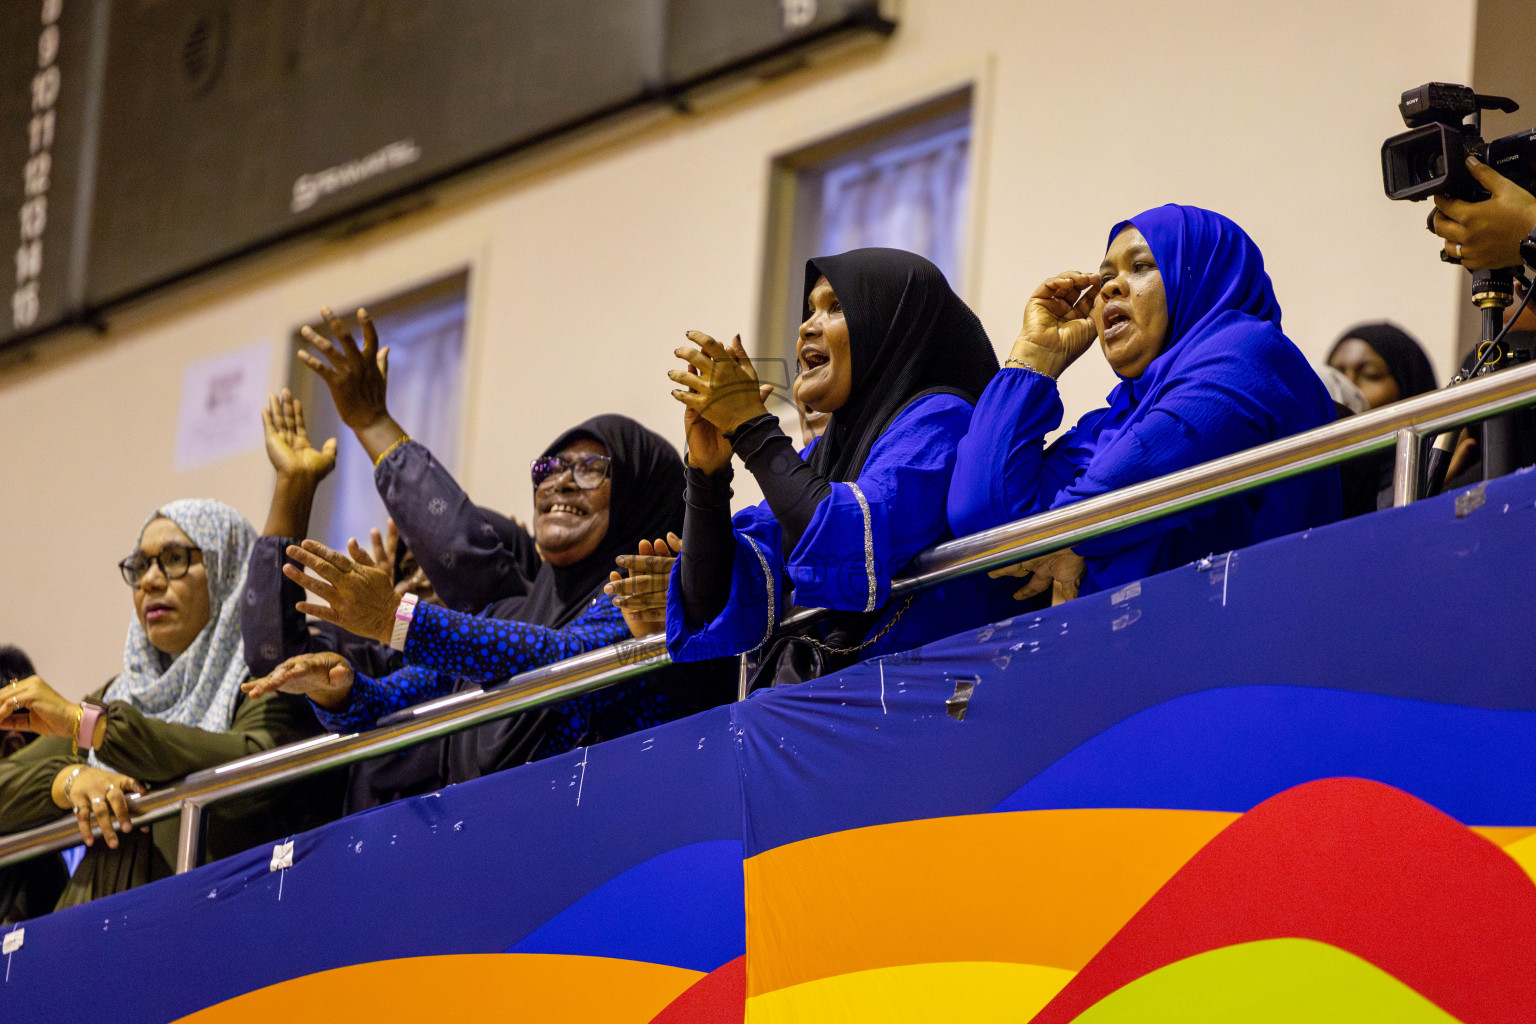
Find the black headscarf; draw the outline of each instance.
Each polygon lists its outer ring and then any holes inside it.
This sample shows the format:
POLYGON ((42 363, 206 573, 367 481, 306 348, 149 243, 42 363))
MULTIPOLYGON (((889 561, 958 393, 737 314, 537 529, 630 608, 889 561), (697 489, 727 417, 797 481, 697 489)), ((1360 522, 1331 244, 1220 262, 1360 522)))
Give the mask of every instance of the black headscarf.
MULTIPOLYGON (((486 612, 490 616, 558 628, 571 622, 599 593, 619 554, 634 553, 641 539, 654 539, 682 529, 684 474, 683 463, 671 443, 627 417, 612 414, 595 417, 562 434, 543 451, 543 456, 555 455, 576 440, 591 439, 604 445, 611 460, 609 531, 592 555, 565 568, 544 562, 524 595, 498 601, 486 612)), ((540 755, 560 708, 556 705, 540 707, 444 738, 439 775, 451 784, 531 761, 540 755)))
POLYGON ((973 404, 998 370, 997 358, 978 318, 954 292, 938 267, 917 254, 890 248, 865 248, 807 261, 805 283, 806 303, 819 277, 826 277, 843 308, 847 322, 852 360, 852 380, 849 401, 833 414, 809 461, 810 468, 830 481, 855 480, 874 443, 906 406, 921 396, 938 392, 958 394, 973 404))
POLYGON ((542 562, 524 594, 498 601, 488 610, 491 617, 559 628, 573 620, 600 591, 619 554, 634 553, 641 539, 656 539, 681 530, 683 517, 684 466, 674 447, 665 439, 624 415, 609 414, 595 417, 563 433, 542 452, 543 456, 555 455, 577 440, 589 439, 602 443, 612 461, 608 531, 593 554, 572 565, 560 567, 542 562))
POLYGON ((1398 385, 1401 397, 1405 399, 1434 390, 1438 387, 1432 365, 1419 343, 1403 330, 1389 323, 1379 322, 1356 325, 1344 333, 1329 352, 1330 360, 1339 347, 1348 340, 1357 339, 1367 343, 1382 359, 1398 385))

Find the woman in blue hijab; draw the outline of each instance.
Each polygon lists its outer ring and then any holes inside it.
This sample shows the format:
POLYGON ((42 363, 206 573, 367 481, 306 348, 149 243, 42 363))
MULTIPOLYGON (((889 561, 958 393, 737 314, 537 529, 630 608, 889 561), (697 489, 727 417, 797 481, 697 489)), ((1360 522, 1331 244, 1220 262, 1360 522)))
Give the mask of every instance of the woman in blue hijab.
MULTIPOLYGON (((1024 326, 1003 369, 985 390, 959 451, 948 504, 953 533, 964 535, 1160 476, 1325 424, 1333 419, 1332 405, 1315 371, 1281 329, 1280 310, 1257 246, 1237 224, 1209 210, 1167 204, 1115 225, 1098 274, 1066 273, 1043 283, 1028 300, 1024 326), (1091 412, 1047 448, 1043 439, 1060 425, 1063 411, 1055 380, 1097 337, 1120 382, 1109 396, 1109 407, 1091 412)), ((1338 471, 1328 468, 1076 545, 1071 549, 998 572, 1035 578, 1015 596, 1028 597, 1056 581, 1059 597, 1110 588, 1199 558, 1334 520, 1341 514, 1338 471)))

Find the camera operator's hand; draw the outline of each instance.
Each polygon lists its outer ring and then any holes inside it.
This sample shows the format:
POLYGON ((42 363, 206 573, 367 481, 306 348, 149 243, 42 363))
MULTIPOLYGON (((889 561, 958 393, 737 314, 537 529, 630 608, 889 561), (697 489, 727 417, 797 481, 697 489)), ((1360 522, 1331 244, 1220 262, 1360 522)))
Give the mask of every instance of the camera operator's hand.
POLYGON ((1449 256, 1458 258, 1463 266, 1474 269, 1495 269, 1521 266, 1520 244, 1536 226, 1536 197, 1472 156, 1467 158, 1469 171, 1492 195, 1483 202, 1472 203, 1436 195, 1433 200, 1437 209, 1432 218, 1433 231, 1447 241, 1445 251, 1449 256))

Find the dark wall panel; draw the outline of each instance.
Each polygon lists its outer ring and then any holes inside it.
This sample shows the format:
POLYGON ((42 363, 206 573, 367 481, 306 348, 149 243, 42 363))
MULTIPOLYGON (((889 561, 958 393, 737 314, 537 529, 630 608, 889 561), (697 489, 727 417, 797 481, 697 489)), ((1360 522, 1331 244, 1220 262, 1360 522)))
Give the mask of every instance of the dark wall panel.
POLYGON ((72 311, 70 278, 86 96, 88 92, 91 4, 80 0, 67 4, 53 0, 8 0, 0 6, 0 254, 0 276, 4 298, 0 305, 0 343, 59 324, 72 311))
POLYGON ((840 28, 859 26, 888 32, 894 26, 880 17, 877 3, 866 0, 671 0, 668 7, 666 74, 670 85, 685 84, 840 28))
POLYGON ((93 221, 89 302, 104 303, 410 186, 516 144, 651 94, 660 82, 661 0, 560 0, 556 3, 467 0, 170 0, 160 3, 121 3, 113 5, 101 145, 102 184, 93 221))
POLYGON ((850 32, 890 32, 871 0, 8 0, 0 6, 0 210, 0 247, 16 254, 17 278, 0 318, 0 344, 104 307, 617 110, 669 98, 701 82, 850 32))

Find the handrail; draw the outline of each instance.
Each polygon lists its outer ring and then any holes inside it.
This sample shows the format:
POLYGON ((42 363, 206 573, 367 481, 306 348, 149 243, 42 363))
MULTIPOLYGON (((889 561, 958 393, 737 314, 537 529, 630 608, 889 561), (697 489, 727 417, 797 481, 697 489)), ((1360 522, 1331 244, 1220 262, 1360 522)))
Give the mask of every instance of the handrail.
MULTIPOLYGON (((1536 362, 1410 399, 1197 466, 938 545, 915 559, 915 573, 893 582, 893 595, 909 593, 973 572, 1047 552, 1247 490, 1338 463, 1361 454, 1396 446, 1400 463, 1417 463, 1418 442, 1430 434, 1536 403, 1536 362)), ((385 719, 378 728, 359 734, 322 736, 242 758, 190 776, 177 785, 131 798, 134 821, 147 824, 185 809, 177 871, 187 870, 195 860, 200 815, 209 803, 353 763, 549 703, 605 687, 670 662, 662 636, 613 645, 517 675, 500 686, 453 695, 419 705, 385 719)), ((68 817, 0 839, 0 866, 78 843, 76 819, 68 817)), ((1416 497, 1417 465, 1394 481, 1395 504, 1405 504, 1416 497)), ((786 621, 809 621, 823 612, 811 609, 786 621)))

